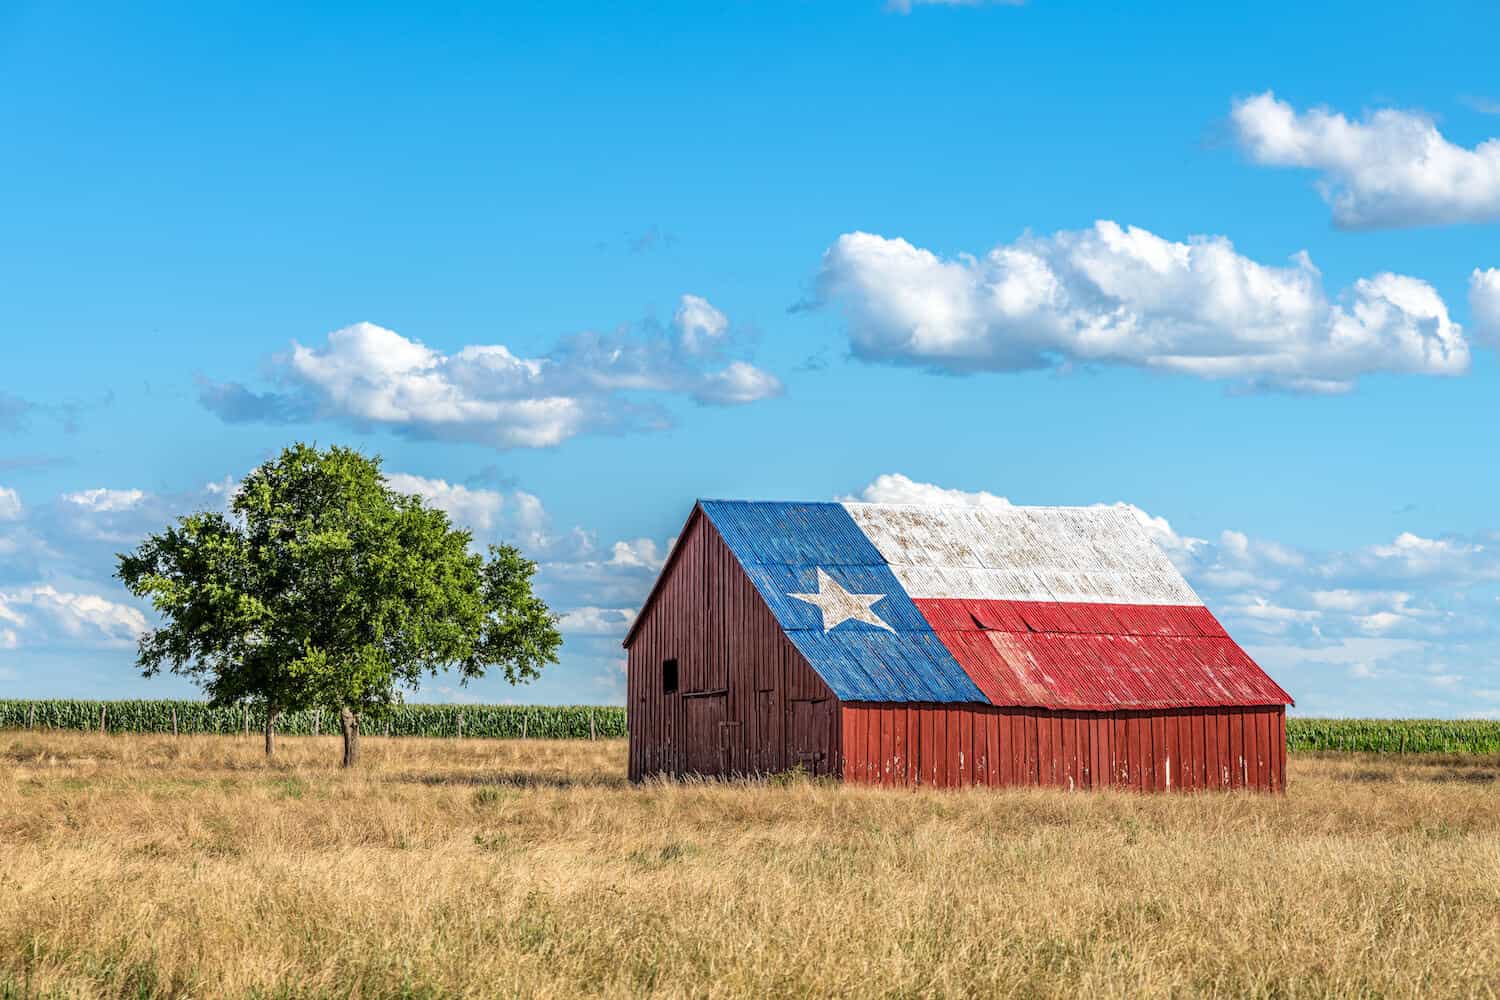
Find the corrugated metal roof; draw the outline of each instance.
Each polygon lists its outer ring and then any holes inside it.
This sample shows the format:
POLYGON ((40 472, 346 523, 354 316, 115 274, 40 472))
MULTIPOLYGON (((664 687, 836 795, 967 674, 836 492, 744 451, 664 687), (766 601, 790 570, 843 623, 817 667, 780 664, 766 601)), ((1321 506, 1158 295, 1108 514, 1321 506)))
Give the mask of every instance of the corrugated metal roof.
POLYGON ((706 500, 699 506, 732 551, 792 642, 840 699, 849 701, 968 702, 1085 710, 1287 704, 1292 700, 1233 642, 1132 513, 1122 508, 1001 508, 706 500))
POLYGON ((923 599, 916 602, 940 638, 992 704, 1079 710, 1100 710, 1289 704, 1291 699, 1229 636, 1204 606, 1160 606, 975 600, 923 599))
POLYGON ((1151 604, 1201 604, 1199 598, 1129 510, 1117 507, 1079 508, 1016 507, 993 509, 984 508, 850 503, 844 505, 913 598, 980 597, 995 599, 1151 604))

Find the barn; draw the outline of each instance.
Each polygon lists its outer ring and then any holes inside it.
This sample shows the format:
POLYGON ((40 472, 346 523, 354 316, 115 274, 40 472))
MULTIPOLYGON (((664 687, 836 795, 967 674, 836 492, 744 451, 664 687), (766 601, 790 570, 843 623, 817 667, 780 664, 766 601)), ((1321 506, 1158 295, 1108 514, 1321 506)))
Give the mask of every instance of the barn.
POLYGON ((634 781, 652 775, 754 775, 801 768, 853 782, 893 786, 1029 785, 1156 790, 1239 788, 1280 791, 1285 787, 1285 710, 1292 700, 1233 640, 1130 511, 1119 507, 998 507, 703 500, 696 504, 623 645, 628 651, 629 774, 634 781))

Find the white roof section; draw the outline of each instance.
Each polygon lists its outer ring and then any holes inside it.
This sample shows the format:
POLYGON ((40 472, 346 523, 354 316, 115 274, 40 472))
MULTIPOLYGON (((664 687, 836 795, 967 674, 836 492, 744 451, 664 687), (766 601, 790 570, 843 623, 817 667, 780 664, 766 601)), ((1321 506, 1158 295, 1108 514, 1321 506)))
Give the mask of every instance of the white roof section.
POLYGON ((1026 507, 992 508, 845 502, 844 507, 889 564, 911 598, 951 598, 1156 605, 1199 605, 1203 603, 1130 510, 1120 507, 1026 507))

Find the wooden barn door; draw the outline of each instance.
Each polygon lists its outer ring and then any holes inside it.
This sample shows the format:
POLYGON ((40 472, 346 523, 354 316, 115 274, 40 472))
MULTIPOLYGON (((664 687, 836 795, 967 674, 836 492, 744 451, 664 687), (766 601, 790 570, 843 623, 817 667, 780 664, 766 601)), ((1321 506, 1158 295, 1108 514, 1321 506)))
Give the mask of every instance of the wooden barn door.
POLYGON ((722 724, 726 721, 726 697, 722 694, 686 698, 688 738, 687 742, 688 772, 704 775, 719 775, 727 770, 722 742, 724 737, 724 728, 722 724))
POLYGON ((801 764, 809 773, 821 775, 832 773, 832 763, 834 703, 831 699, 797 699, 791 701, 790 764, 794 766, 801 764))

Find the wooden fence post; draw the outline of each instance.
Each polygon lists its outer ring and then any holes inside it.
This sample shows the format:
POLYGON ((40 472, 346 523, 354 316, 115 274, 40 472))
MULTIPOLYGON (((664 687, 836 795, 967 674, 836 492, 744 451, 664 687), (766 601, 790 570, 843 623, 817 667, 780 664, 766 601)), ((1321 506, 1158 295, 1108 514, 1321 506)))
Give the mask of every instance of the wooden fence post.
POLYGON ((27 725, 28 731, 34 727, 34 722, 35 704, 28 705, 28 720, 27 725))
POLYGON ((527 738, 527 717, 523 712, 522 716, 521 731, 521 737, 523 740, 527 738))
POLYGON ((178 735, 178 726, 177 711, 175 705, 171 706, 172 730, 172 734, 175 739, 178 735))
POLYGON ((462 739, 463 735, 463 714, 461 709, 457 709, 457 732, 458 738, 462 739))
POLYGON ((104 734, 106 730, 106 706, 101 704, 99 728, 99 733, 104 734))
POLYGON ((249 721, 248 706, 242 706, 243 730, 243 734, 247 739, 249 735, 249 721))
POLYGON ((596 740, 595 717, 595 713, 593 708, 590 709, 589 720, 590 740, 592 741, 596 740))

